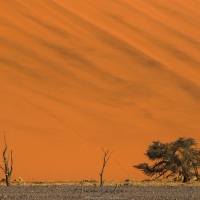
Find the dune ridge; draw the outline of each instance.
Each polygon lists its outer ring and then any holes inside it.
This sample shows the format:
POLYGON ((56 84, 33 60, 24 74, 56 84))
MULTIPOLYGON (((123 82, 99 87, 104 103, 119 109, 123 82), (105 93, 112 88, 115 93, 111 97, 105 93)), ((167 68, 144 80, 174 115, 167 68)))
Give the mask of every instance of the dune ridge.
MULTIPOLYGON (((70 180, 97 179, 100 171, 102 158, 101 146, 115 151, 106 170, 105 179, 110 180, 123 180, 127 178, 140 179, 145 177, 131 166, 145 160, 144 153, 147 147, 153 140, 172 141, 179 137, 194 137, 200 143, 199 129, 200 109, 200 59, 199 55, 200 47, 200 26, 199 17, 200 1, 173 0, 173 3, 166 0, 84 0, 51 0, 0 0, 0 99, 0 122, 1 132, 6 131, 9 145, 13 149, 15 162, 14 175, 30 181, 39 180, 49 181, 56 180, 70 180)), ((1 151, 3 148, 3 138, 0 142, 1 151)))

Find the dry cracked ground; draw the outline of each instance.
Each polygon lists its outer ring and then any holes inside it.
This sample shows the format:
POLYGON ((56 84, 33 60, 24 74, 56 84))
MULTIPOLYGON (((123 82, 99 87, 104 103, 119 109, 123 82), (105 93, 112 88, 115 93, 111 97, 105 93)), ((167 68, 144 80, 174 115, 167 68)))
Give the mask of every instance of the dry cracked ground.
POLYGON ((85 187, 77 186, 72 186, 57 185, 53 186, 12 186, 8 187, 2 186, 0 188, 0 199, 17 199, 21 200, 26 199, 46 199, 50 200, 52 199, 67 200, 67 199, 71 200, 75 199, 80 200, 98 200, 102 199, 123 200, 141 200, 145 199, 160 200, 170 199, 168 200, 196 199, 200 199, 200 190, 199 186, 123 186, 119 187, 111 186, 105 186, 102 191, 100 187, 94 186, 83 186, 85 187))

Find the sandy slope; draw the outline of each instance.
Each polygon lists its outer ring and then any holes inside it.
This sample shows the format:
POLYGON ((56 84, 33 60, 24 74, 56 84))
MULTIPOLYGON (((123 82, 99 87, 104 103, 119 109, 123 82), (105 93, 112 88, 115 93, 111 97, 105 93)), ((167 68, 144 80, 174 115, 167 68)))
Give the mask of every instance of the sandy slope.
MULTIPOLYGON (((0 0, 0 132, 6 131, 10 145, 14 151, 15 167, 15 177, 20 176, 27 180, 63 180, 98 179, 102 156, 100 147, 110 148, 114 153, 105 175, 106 179, 142 178, 142 174, 131 167, 145 159, 143 155, 148 145, 154 140, 170 141, 182 136, 194 137, 200 142, 199 130, 200 110, 200 12, 200 1, 174 0, 173 2, 166 0, 44 0, 0 0)), ((1 140, 1 150, 3 145, 1 140)))

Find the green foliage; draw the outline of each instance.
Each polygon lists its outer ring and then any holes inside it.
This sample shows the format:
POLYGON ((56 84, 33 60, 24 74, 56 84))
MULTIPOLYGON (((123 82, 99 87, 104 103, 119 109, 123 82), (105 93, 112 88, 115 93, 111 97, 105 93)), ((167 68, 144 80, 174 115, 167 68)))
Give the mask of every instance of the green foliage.
POLYGON ((188 182, 195 175, 198 181, 200 178, 198 172, 199 167, 200 169, 200 150, 196 147, 197 145, 195 139, 191 138, 179 138, 179 139, 173 142, 167 143, 162 143, 159 141, 154 141, 148 148, 145 154, 150 160, 154 162, 154 164, 150 166, 146 163, 142 163, 138 165, 133 166, 140 170, 145 174, 152 177, 154 176, 157 178, 165 178, 179 176, 183 176, 183 182, 188 182))

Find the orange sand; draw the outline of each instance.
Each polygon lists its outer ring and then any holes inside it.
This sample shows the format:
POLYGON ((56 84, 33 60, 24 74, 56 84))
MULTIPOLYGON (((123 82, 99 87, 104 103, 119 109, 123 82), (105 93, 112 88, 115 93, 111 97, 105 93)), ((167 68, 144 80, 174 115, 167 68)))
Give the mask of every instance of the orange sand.
MULTIPOLYGON (((98 179, 101 166, 102 157, 101 146, 115 151, 105 171, 105 180, 123 180, 127 178, 144 178, 143 174, 131 166, 147 160, 143 154, 150 143, 154 140, 170 141, 182 136, 196 138, 200 143, 200 19, 200 0, 172 0, 61 0, 0 0, 0 126, 0 132, 6 131, 9 145, 14 151, 14 178, 19 176, 28 181, 35 181, 98 179)), ((3 133, 0 142, 0 150, 3 150, 3 133)))

